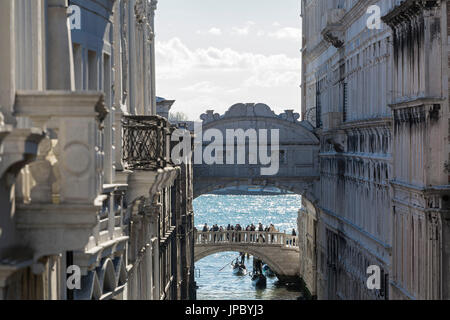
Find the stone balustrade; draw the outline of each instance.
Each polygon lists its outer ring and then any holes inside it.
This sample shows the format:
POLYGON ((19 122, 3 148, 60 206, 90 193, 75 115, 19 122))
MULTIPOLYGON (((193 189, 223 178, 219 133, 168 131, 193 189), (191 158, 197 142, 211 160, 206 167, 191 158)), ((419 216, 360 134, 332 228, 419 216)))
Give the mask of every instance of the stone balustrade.
POLYGON ((233 244, 255 244, 265 246, 273 246, 290 247, 294 248, 298 247, 298 237, 278 232, 254 231, 219 231, 217 232, 213 231, 203 232, 197 231, 195 235, 195 245, 210 245, 233 244))
POLYGON ((104 185, 104 198, 102 204, 102 208, 99 212, 99 222, 94 231, 94 237, 96 241, 96 245, 105 242, 122 237, 124 233, 124 229, 127 227, 124 223, 124 219, 126 214, 125 199, 125 195, 128 185, 104 185))

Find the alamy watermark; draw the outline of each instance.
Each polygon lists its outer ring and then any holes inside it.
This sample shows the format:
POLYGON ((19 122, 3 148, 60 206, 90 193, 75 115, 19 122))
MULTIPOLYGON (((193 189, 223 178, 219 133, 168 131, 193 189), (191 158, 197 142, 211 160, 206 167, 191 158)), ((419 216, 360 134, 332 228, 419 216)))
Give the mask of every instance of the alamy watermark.
POLYGON ((377 5, 373 5, 369 6, 366 12, 369 16, 366 23, 368 29, 371 30, 380 30, 382 27, 381 12, 381 8, 377 5))
POLYGON ((81 30, 81 21, 82 23, 81 16, 81 10, 79 6, 75 5, 72 5, 68 7, 69 21, 70 29, 73 30, 81 30))
POLYGON ((367 280, 367 288, 370 290, 381 290, 381 283, 382 281, 381 276, 382 276, 380 267, 375 265, 372 265, 367 268, 367 273, 369 276, 367 280))
POLYGON ((178 142, 171 151, 171 158, 174 163, 178 165, 182 163, 189 164, 193 161, 195 165, 257 165, 261 166, 260 171, 260 176, 272 176, 278 174, 280 161, 280 129, 273 129, 269 130, 265 129, 246 129, 226 129, 224 132, 218 129, 208 129, 204 131, 201 123, 195 123, 194 134, 194 154, 191 149, 192 141, 191 133, 184 129, 178 129, 173 132, 172 137, 172 142, 178 142))
POLYGON ((67 276, 66 285, 67 285, 67 289, 72 290, 80 290, 81 288, 81 268, 76 265, 72 265, 68 267, 67 268, 66 272, 67 276))

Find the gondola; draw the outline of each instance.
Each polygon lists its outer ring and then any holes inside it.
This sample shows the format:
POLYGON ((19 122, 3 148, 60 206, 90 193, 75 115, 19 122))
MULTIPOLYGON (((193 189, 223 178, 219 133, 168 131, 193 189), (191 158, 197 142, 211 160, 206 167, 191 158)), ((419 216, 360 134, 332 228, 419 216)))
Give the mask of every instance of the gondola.
POLYGON ((274 278, 276 275, 275 274, 266 263, 262 268, 263 270, 264 275, 269 278, 274 278))
POLYGON ((256 287, 258 289, 265 289, 267 285, 267 280, 265 276, 263 274, 259 273, 253 273, 251 281, 252 281, 252 285, 256 287))
POLYGON ((243 264, 235 264, 233 267, 233 274, 237 276, 245 276, 247 274, 247 270, 245 265, 243 264))

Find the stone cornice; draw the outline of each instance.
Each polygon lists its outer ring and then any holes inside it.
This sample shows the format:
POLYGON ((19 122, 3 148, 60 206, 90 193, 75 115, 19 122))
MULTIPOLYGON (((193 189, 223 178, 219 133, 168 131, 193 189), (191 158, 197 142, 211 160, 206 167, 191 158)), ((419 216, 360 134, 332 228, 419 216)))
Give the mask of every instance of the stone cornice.
POLYGON ((103 121, 108 112, 104 104, 103 93, 97 92, 47 91, 18 91, 16 96, 15 109, 14 115, 19 117, 42 118, 63 117, 61 118, 74 117, 97 117, 99 121, 103 121))
POLYGON ((310 50, 309 51, 307 47, 303 54, 303 59, 305 60, 304 62, 308 63, 312 61, 324 53, 324 52, 332 45, 323 39, 315 46, 310 50))
POLYGON ((376 127, 391 126, 393 121, 394 120, 390 117, 387 117, 383 118, 371 119, 365 120, 351 121, 343 123, 340 127, 341 129, 345 130, 361 128, 364 129, 368 127, 376 127))
POLYGON ((427 196, 438 195, 450 195, 450 185, 434 186, 430 186, 422 185, 422 186, 401 181, 397 180, 391 180, 390 183, 395 189, 407 191, 417 195, 427 196))
POLYGON ((81 228, 92 229, 98 223, 97 216, 98 212, 101 208, 101 201, 96 201, 98 205, 68 204, 18 204, 17 223, 17 227, 24 230, 35 229, 70 228, 81 228))
POLYGON ((440 5, 440 0, 406 0, 392 10, 386 15, 382 17, 382 20, 394 30, 397 26, 410 21, 415 17, 422 15, 424 10, 431 9, 440 5))
POLYGON ((387 105, 393 110, 405 108, 411 108, 421 106, 429 105, 440 104, 445 101, 445 98, 441 97, 415 97, 417 98, 413 98, 406 100, 397 102, 387 105))
POLYGON ((361 0, 353 6, 344 16, 341 22, 342 26, 346 29, 350 26, 358 19, 367 12, 367 8, 374 3, 373 2, 372 0, 361 0))

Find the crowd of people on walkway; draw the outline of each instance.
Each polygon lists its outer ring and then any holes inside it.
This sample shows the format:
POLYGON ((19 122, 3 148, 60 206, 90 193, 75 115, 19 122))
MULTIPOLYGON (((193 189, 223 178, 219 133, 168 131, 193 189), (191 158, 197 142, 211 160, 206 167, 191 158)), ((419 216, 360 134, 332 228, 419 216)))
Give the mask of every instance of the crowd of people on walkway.
POLYGON ((275 227, 273 224, 267 225, 265 228, 262 223, 259 223, 256 227, 253 223, 250 225, 246 225, 248 226, 244 228, 239 224, 233 225, 229 224, 225 227, 221 226, 219 226, 216 224, 210 228, 209 229, 208 224, 205 224, 202 231, 204 232, 208 232, 210 231, 215 232, 236 231, 248 231, 253 232, 257 231, 262 232, 279 232, 275 227))
MULTIPOLYGON (((216 235, 214 233, 212 240, 215 242, 221 242, 225 240, 229 242, 231 236, 231 242, 239 242, 243 241, 252 242, 263 242, 269 241, 273 243, 275 239, 275 235, 272 234, 268 240, 264 234, 255 235, 250 233, 249 238, 243 239, 243 235, 239 233, 234 233, 234 231, 241 232, 241 231, 256 232, 261 232, 276 233, 281 232, 275 228, 274 224, 271 224, 264 227, 262 223, 260 223, 257 225, 251 224, 246 226, 245 228, 239 224, 233 225, 229 224, 226 227, 220 226, 216 224, 210 227, 205 223, 203 227, 202 232, 217 232, 220 234, 216 235), (228 231, 230 233, 223 234, 228 231)), ((292 237, 297 235, 294 228, 292 231, 292 237)), ((295 240, 289 240, 291 241, 290 245, 295 245, 295 240)), ((203 235, 203 241, 207 240, 206 239, 206 235, 203 235)))

